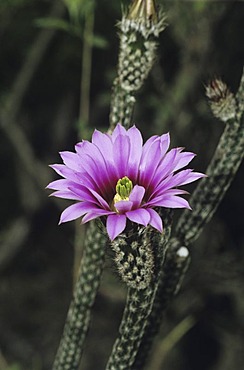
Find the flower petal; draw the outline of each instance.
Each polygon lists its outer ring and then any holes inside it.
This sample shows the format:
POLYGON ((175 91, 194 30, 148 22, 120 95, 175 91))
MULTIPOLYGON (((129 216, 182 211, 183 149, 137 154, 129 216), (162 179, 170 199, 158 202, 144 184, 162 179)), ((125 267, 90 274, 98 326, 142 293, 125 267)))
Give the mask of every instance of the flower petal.
POLYGON ((161 144, 159 139, 154 141, 151 145, 149 150, 145 152, 141 159, 139 173, 139 182, 147 188, 149 185, 160 162, 161 158, 161 144))
POLYGON ((170 137, 169 133, 165 134, 164 133, 161 137, 160 135, 161 149, 161 157, 163 157, 166 153, 169 148, 170 142, 170 137))
POLYGON ((203 177, 207 177, 204 174, 195 172, 194 173, 192 169, 186 169, 188 170, 183 170, 174 175, 170 175, 159 184, 151 194, 150 198, 153 199, 154 197, 158 197, 164 195, 167 190, 172 188, 190 183, 195 181, 203 177))
POLYGON ((164 157, 159 165, 156 170, 153 178, 151 182, 154 189, 166 178, 171 174, 174 170, 173 164, 177 154, 178 150, 177 148, 173 148, 175 149, 171 149, 164 157))
POLYGON ((110 135, 103 133, 97 130, 95 130, 92 136, 92 143, 96 145, 100 150, 105 159, 110 159, 112 158, 113 148, 112 140, 110 135))
POLYGON ((178 186, 184 185, 195 181, 199 179, 200 178, 205 177, 207 176, 201 173, 195 172, 194 173, 192 169, 185 169, 187 170, 183 170, 174 175, 171 180, 167 183, 164 184, 164 189, 172 188, 178 186))
POLYGON ((116 202, 114 206, 115 206, 115 207, 118 211, 120 213, 124 213, 131 210, 133 205, 133 203, 134 202, 130 201, 123 200, 121 201, 116 202))
POLYGON ((145 154, 146 156, 148 149, 149 151, 152 144, 154 141, 159 139, 159 136, 158 135, 154 135, 151 137, 144 143, 143 148, 143 152, 142 154, 144 158, 145 154))
POLYGON ((150 216, 151 217, 149 213, 146 209, 140 208, 138 209, 126 212, 126 216, 133 222, 147 226, 150 220, 150 216))
MULTIPOLYGON (((102 168, 96 160, 91 156, 87 154, 86 153, 83 157, 83 165, 86 171, 86 175, 88 179, 89 185, 90 187, 92 184, 92 189, 94 189, 97 193, 101 192, 108 197, 111 191, 109 184, 108 176, 107 171, 102 168)), ((84 182, 86 181, 85 177, 84 182)))
POLYGON ((112 214, 114 215, 109 215, 107 218, 106 226, 109 237, 112 240, 114 240, 119 234, 123 232, 126 226, 126 216, 124 215, 112 214))
POLYGON ((128 130, 128 134, 130 141, 130 157, 128 163, 128 174, 127 176, 133 181, 131 182, 136 182, 138 174, 140 159, 141 161, 142 149, 143 142, 142 137, 140 131, 134 126, 128 130))
POLYGON ((90 211, 94 211, 94 209, 97 209, 91 203, 87 202, 78 202, 80 203, 76 203, 66 208, 62 213, 60 219, 59 224, 73 220, 74 220, 82 216, 86 213, 90 211))
POLYGON ((59 190, 67 190, 67 188, 73 185, 78 185, 73 182, 69 180, 65 179, 59 179, 49 183, 46 187, 46 189, 59 190))
POLYGON ((189 205, 188 201, 183 198, 173 195, 168 196, 166 195, 167 196, 157 197, 151 201, 150 202, 150 206, 156 206, 168 208, 186 208, 191 209, 190 205, 189 205))
MULTIPOLYGON (((103 182, 105 182, 107 187, 110 183, 111 189, 113 186, 111 183, 115 182, 116 178, 115 177, 116 174, 115 167, 109 160, 106 160, 102 152, 98 146, 93 143, 87 142, 89 141, 85 141, 80 144, 83 144, 81 148, 76 144, 76 149, 78 153, 81 158, 85 163, 84 169, 88 170, 87 163, 91 166, 93 172, 92 173, 93 177, 96 179, 96 183, 99 184, 99 179, 102 178, 103 182)), ((107 158, 109 158, 108 153, 107 154, 107 158)))
MULTIPOLYGON (((65 165, 59 165, 55 164, 50 166, 52 168, 59 174, 69 181, 72 181, 72 183, 85 184, 88 186, 92 187, 96 187, 96 183, 92 177, 87 171, 82 168, 82 164, 80 162, 79 168, 80 169, 76 171, 71 169, 65 165)), ((77 155, 77 161, 81 161, 78 155, 74 153, 73 154, 77 155)))
POLYGON ((94 207, 94 210, 90 212, 87 213, 82 219, 82 224, 86 224, 85 223, 99 217, 113 214, 115 213, 111 211, 107 211, 102 209, 95 209, 94 207))
POLYGON ((157 212, 153 209, 152 208, 148 208, 147 210, 149 213, 151 217, 149 223, 149 224, 160 232, 162 233, 163 229, 163 223, 161 218, 157 212))
POLYGON ((64 199, 75 200, 81 201, 82 200, 81 198, 70 191, 56 191, 49 195, 52 196, 64 199))
POLYGON ((154 193, 157 195, 151 195, 149 199, 144 205, 145 206, 151 205, 151 201, 153 202, 154 199, 160 197, 168 195, 179 195, 188 194, 190 193, 185 190, 176 188, 175 190, 174 188, 172 189, 162 190, 162 192, 154 193))
POLYGON ((76 195, 80 197, 80 200, 86 201, 90 201, 88 202, 99 204, 93 194, 91 194, 90 188, 83 185, 77 184, 73 184, 68 186, 68 190, 69 190, 76 195))
POLYGON ((191 172, 184 180, 184 181, 179 184, 182 185, 183 185, 191 183, 201 178, 206 177, 208 176, 202 173, 195 172, 191 172))
POLYGON ((115 166, 115 167, 117 171, 118 178, 121 178, 127 175, 127 169, 129 160, 130 152, 130 148, 131 146, 129 137, 124 135, 118 135, 115 140, 113 148, 113 155, 115 166))
POLYGON ((134 209, 137 208, 141 205, 145 192, 145 188, 141 186, 137 185, 135 185, 131 192, 129 196, 129 199, 132 203, 133 201, 133 207, 134 209))
POLYGON ((111 136, 113 143, 115 142, 116 138, 120 135, 127 136, 127 132, 125 128, 120 124, 117 124, 111 136))
POLYGON ((188 165, 193 159, 193 158, 197 155, 191 152, 181 152, 183 153, 178 153, 178 155, 176 159, 176 163, 174 165, 174 172, 188 165))
POLYGON ((59 153, 65 165, 69 168, 75 171, 80 171, 81 169, 79 156, 75 153, 67 151, 64 151, 59 153))
POLYGON ((56 171, 59 175, 67 179, 74 181, 81 181, 82 179, 82 177, 78 173, 73 170, 72 170, 65 165, 61 164, 56 164, 48 166, 50 167, 56 171))
POLYGON ((110 208, 108 204, 104 199, 104 198, 97 193, 97 192, 92 189, 89 189, 92 194, 97 200, 104 209, 109 210, 110 210, 110 208))

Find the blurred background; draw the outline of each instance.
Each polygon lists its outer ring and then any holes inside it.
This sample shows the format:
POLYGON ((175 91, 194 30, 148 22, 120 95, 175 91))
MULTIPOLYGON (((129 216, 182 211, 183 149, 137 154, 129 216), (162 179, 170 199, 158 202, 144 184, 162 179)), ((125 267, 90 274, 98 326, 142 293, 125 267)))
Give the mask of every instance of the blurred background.
MULTIPOLYGON (((0 0, 0 154, 1 158, 0 227, 0 370, 49 370, 58 345, 72 293, 73 282, 82 249, 78 228, 72 223, 58 226, 59 214, 67 205, 66 201, 49 198, 44 186, 57 177, 47 165, 60 162, 58 151, 71 150, 80 138, 89 138, 92 131, 97 128, 105 131, 108 127, 111 86, 116 73, 119 42, 116 24, 121 17, 121 2, 105 0, 0 0)), ((213 153, 224 125, 212 116, 205 95, 205 85, 212 77, 222 77, 233 92, 237 90, 244 62, 244 3, 240 1, 161 1, 167 14, 169 25, 159 38, 158 56, 151 74, 137 97, 134 121, 142 131, 145 139, 154 134, 171 133, 172 145, 182 146, 198 154, 192 165, 198 171, 204 171, 213 153)), ((192 262, 180 292, 168 309, 164 324, 158 337, 147 370, 240 370, 244 365, 244 199, 243 195, 244 169, 242 165, 232 185, 210 224, 192 248, 192 262)), ((93 312, 93 316, 81 369, 100 370, 104 367, 117 334, 124 305, 125 289, 118 277, 112 262, 108 256, 100 291, 93 312)), ((131 1, 123 1, 124 6, 131 1)))

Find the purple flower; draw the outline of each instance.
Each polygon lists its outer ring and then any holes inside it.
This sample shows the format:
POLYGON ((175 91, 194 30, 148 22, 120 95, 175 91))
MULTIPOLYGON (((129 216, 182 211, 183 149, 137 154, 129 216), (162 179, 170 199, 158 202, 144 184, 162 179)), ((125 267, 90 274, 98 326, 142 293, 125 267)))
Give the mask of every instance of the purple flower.
POLYGON ((95 130, 92 137, 92 142, 84 140, 75 146, 76 153, 66 151, 59 152, 64 164, 57 164, 50 166, 63 178, 50 183, 47 188, 55 190, 51 195, 62 198, 78 201, 65 209, 60 218, 60 223, 70 221, 83 216, 82 224, 98 217, 106 216, 106 228, 111 241, 125 230, 127 218, 131 221, 145 226, 150 225, 161 233, 163 229, 162 219, 156 211, 154 207, 177 208, 190 208, 189 203, 179 195, 188 193, 178 187, 192 182, 204 176, 204 174, 195 172, 191 169, 181 170, 196 156, 190 152, 183 152, 183 148, 175 148, 168 151, 170 142, 169 133, 161 136, 153 136, 143 144, 141 133, 135 126, 127 130, 118 123, 112 135, 95 130))

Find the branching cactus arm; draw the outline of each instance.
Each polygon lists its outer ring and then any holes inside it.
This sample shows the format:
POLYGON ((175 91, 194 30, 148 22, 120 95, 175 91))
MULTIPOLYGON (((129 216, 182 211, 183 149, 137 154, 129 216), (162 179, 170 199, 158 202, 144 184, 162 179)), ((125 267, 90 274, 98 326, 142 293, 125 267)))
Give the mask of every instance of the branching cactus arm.
POLYGON ((74 296, 69 309, 62 339, 59 346, 53 367, 53 370, 62 370, 67 369, 72 370, 76 370, 79 366, 84 345, 84 341, 89 327, 91 311, 97 292, 99 285, 104 262, 105 246, 107 239, 104 235, 98 232, 97 224, 93 221, 90 225, 85 242, 85 249, 81 264, 79 275, 74 291, 74 296))
POLYGON ((207 88, 207 94, 210 100, 210 104, 214 115, 225 123, 225 128, 212 159, 207 169, 206 173, 208 177, 204 178, 198 185, 190 200, 192 208, 192 212, 183 212, 177 225, 176 234, 183 244, 187 245, 193 241, 198 237, 206 223, 211 219, 215 211, 223 198, 231 183, 243 159, 244 153, 244 105, 243 107, 244 74, 243 74, 238 92, 235 96, 230 92, 225 84, 219 80, 214 80, 207 88))

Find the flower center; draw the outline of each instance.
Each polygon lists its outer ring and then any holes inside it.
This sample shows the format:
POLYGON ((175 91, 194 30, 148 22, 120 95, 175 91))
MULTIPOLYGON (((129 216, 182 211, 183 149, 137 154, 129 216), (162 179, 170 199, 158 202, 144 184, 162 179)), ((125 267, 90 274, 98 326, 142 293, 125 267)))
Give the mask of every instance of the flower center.
POLYGON ((118 202, 122 200, 129 200, 129 196, 133 188, 133 185, 131 180, 126 176, 120 179, 119 179, 116 185, 116 193, 114 197, 113 202, 114 205, 118 202))

